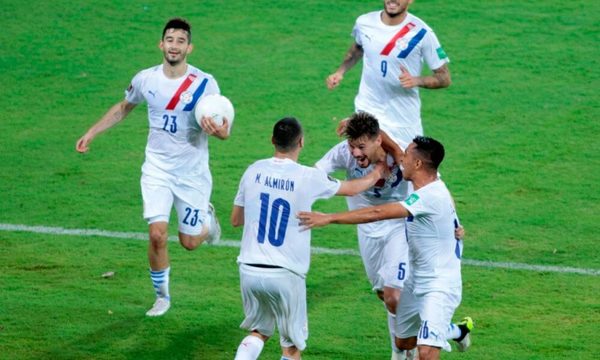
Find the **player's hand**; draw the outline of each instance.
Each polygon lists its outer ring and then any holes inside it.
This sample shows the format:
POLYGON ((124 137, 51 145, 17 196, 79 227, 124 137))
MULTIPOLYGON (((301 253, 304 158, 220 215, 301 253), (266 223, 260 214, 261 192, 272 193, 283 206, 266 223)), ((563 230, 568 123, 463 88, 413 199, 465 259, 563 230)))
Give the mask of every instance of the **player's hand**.
POLYGON ((465 230, 463 226, 461 225, 460 225, 456 228, 455 229, 455 238, 458 240, 463 240, 465 235, 465 230))
POLYGON ((374 172, 378 173, 380 179, 386 179, 391 174, 389 166, 387 165, 387 161, 383 160, 378 160, 375 164, 373 171, 374 172))
POLYGON ((326 78, 326 83, 329 90, 331 90, 338 86, 343 79, 343 75, 337 72, 330 75, 326 78))
POLYGON ((92 139, 86 134, 79 139, 76 144, 76 151, 78 151, 80 153, 84 153, 88 151, 89 149, 89 145, 92 139))
POLYGON ((339 121, 336 131, 336 132, 338 136, 343 136, 348 122, 349 120, 349 118, 345 118, 339 121))
POLYGON ((407 68, 402 65, 400 65, 401 73, 399 77, 400 82, 402 87, 406 89, 408 89, 420 86, 420 77, 416 77, 411 75, 407 68))
POLYGON ((222 125, 218 126, 211 117, 204 116, 201 120, 200 125, 203 131, 209 135, 214 136, 218 138, 223 140, 229 138, 229 123, 227 119, 223 117, 223 121, 222 125))
POLYGON ((325 226, 330 223, 329 218, 329 214, 318 212, 299 212, 296 216, 299 220, 299 224, 302 228, 302 230, 307 230, 316 227, 325 226))

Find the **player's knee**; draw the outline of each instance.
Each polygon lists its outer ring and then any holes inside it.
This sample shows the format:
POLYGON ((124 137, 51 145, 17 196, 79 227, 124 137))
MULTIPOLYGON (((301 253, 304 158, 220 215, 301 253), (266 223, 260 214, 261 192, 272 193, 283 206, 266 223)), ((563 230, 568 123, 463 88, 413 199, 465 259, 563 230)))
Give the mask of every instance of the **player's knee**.
POLYGON ((395 341, 396 347, 401 350, 409 350, 413 349, 417 346, 416 341, 416 337, 407 338, 403 339, 395 337, 395 341))
POLYGON ((300 359, 301 357, 301 352, 296 346, 292 346, 290 347, 282 347, 282 354, 285 358, 292 359, 300 359))
POLYGON ((181 244, 185 249, 190 251, 196 249, 200 244, 203 240, 203 237, 199 236, 195 236, 183 234, 179 233, 179 239, 181 244))
POLYGON ((392 314, 396 314, 396 310, 400 299, 400 294, 399 290, 395 289, 386 288, 383 293, 383 300, 388 311, 392 314))
POLYGON ((429 346, 419 346, 419 359, 422 360, 434 360, 439 359, 440 349, 438 348, 433 347, 429 346))
POLYGON ((149 233, 149 237, 151 246, 155 248, 162 248, 166 247, 167 241, 167 234, 161 230, 159 229, 151 229, 149 233))
POLYGON ((397 309, 399 301, 399 298, 395 296, 385 296, 383 300, 388 311, 392 314, 396 314, 397 309))
POLYGON ((380 300, 385 302, 385 299, 383 290, 377 290, 376 293, 377 296, 380 300))

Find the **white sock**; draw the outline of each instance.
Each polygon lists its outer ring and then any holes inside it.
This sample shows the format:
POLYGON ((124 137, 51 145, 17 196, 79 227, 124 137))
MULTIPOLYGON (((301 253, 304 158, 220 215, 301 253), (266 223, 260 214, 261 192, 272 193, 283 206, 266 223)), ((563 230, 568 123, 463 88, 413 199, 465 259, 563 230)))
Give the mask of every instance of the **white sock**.
POLYGON ((388 328, 391 341, 391 345, 393 352, 399 353, 400 351, 401 350, 396 347, 395 340, 395 322, 396 316, 392 314, 389 311, 387 312, 388 328))
POLYGON ((264 342, 259 338, 255 336, 249 335, 242 340, 237 350, 236 355, 234 360, 256 360, 260 354, 264 346, 264 342))
POLYGON ((451 323, 449 327, 448 328, 446 339, 448 340, 452 339, 456 339, 460 337, 462 334, 462 332, 459 326, 456 325, 451 323))
POLYGON ((169 284, 170 266, 165 269, 161 270, 154 270, 150 269, 150 275, 157 297, 162 297, 170 299, 169 290, 169 284))
POLYGON ((418 348, 416 347, 410 350, 407 350, 405 351, 407 360, 411 360, 418 359, 418 348))

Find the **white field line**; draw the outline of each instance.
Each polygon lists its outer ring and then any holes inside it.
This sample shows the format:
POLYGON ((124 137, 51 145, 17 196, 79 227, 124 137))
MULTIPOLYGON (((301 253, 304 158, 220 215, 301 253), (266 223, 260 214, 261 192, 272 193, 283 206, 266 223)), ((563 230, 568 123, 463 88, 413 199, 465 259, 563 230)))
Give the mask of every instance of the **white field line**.
MULTIPOLYGON (((8 224, 0 223, 0 231, 27 232, 42 234, 84 236, 96 236, 109 238, 147 240, 148 236, 146 233, 119 232, 91 229, 67 229, 59 227, 33 226, 14 224, 8 224)), ((592 269, 556 266, 536 265, 507 262, 497 262, 466 259, 462 258, 462 263, 466 265, 481 267, 502 268, 509 269, 544 272, 571 273, 596 276, 600 275, 600 269, 592 269)), ((334 249, 319 247, 312 247, 312 253, 317 254, 344 255, 359 256, 359 251, 352 249, 334 249)), ((241 242, 230 240, 222 240, 215 246, 235 247, 239 247, 241 242)), ((179 241, 176 235, 169 236, 169 241, 179 241)))

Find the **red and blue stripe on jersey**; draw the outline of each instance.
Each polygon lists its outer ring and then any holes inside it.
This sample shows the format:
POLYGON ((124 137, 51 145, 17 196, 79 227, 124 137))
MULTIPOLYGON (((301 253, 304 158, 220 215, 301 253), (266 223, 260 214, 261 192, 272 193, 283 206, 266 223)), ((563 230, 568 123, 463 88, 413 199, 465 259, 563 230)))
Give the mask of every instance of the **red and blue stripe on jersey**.
MULTIPOLYGON (((165 110, 174 110, 179 103, 180 102, 181 94, 189 88, 193 84, 197 77, 197 75, 193 74, 189 74, 177 90, 167 105, 165 110)), ((208 78, 205 78, 198 86, 194 92, 193 97, 191 102, 185 105, 182 111, 191 111, 194 107, 198 99, 201 97, 205 90, 206 86, 208 82, 208 78)))
MULTIPOLYGON (((416 25, 410 22, 394 35, 382 50, 380 54, 386 56, 394 49, 397 41, 402 38, 410 32, 416 25)), ((408 43, 407 47, 399 53, 398 58, 406 58, 410 53, 423 38, 427 32, 426 28, 422 28, 408 43)))

